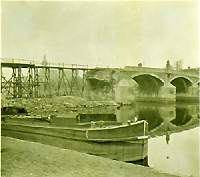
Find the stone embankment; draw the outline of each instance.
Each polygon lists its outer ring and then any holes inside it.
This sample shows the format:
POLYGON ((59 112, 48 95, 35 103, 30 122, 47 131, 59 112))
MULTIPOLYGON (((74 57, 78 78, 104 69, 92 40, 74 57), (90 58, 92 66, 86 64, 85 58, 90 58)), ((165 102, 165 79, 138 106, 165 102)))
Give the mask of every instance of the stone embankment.
POLYGON ((1 170, 1 177, 26 177, 30 176, 37 177, 77 177, 129 177, 133 176, 136 177, 176 177, 176 175, 173 175, 159 172, 151 168, 141 166, 109 159, 90 155, 82 153, 60 148, 27 141, 19 140, 8 137, 2 137, 1 170))

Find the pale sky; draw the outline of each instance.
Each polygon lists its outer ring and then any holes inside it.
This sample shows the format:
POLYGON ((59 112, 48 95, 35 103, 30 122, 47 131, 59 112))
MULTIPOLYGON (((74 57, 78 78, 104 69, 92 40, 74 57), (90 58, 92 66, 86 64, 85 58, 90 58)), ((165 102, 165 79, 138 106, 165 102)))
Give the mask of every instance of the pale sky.
POLYGON ((199 13, 199 8, 198 1, 129 1, 125 2, 119 1, 51 1, 34 1, 30 2, 26 1, 15 1, 17 2, 1 1, 1 8, 2 12, 1 17, 1 57, 10 58, 24 58, 38 61, 42 61, 44 55, 46 54, 48 61, 56 63, 66 63, 87 64, 91 67, 101 66, 106 67, 123 67, 126 65, 136 65, 141 62, 145 67, 164 67, 168 59, 173 64, 178 60, 182 60, 184 69, 188 66, 195 67, 199 66, 199 13))

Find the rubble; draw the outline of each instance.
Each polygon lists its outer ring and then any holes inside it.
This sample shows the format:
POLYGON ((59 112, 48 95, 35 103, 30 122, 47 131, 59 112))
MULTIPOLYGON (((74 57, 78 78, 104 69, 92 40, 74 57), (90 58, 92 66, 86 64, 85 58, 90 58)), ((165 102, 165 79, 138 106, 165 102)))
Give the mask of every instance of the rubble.
POLYGON ((56 97, 48 98, 17 98, 7 99, 4 97, 1 98, 1 106, 8 106, 8 105, 24 107, 28 111, 28 115, 32 116, 35 115, 42 115, 46 116, 52 114, 56 115, 61 114, 66 114, 71 112, 75 112, 79 113, 80 112, 84 113, 85 112, 93 112, 95 113, 101 110, 98 109, 104 107, 106 109, 102 109, 105 113, 116 108, 118 104, 114 101, 94 101, 88 100, 85 98, 74 96, 54 96, 56 97))

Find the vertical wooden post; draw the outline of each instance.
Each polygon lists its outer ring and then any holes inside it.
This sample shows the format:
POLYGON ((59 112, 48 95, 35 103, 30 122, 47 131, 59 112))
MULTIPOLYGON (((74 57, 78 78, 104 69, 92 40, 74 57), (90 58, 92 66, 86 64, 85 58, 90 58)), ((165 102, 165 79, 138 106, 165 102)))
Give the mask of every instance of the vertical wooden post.
POLYGON ((2 64, 1 66, 1 94, 2 92, 3 87, 2 89, 3 86, 3 79, 2 68, 2 64))
POLYGON ((81 93, 82 98, 83 97, 83 93, 85 85, 85 70, 83 70, 82 82, 81 93))
POLYGON ((50 78, 50 68, 49 67, 45 67, 45 71, 44 76, 45 74, 44 78, 45 77, 44 89, 44 93, 48 93, 46 92, 49 91, 49 95, 51 98, 51 91, 50 78), (49 90, 46 89, 49 88, 49 90))
POLYGON ((27 97, 31 97, 30 91, 31 93, 30 89, 31 81, 31 75, 30 66, 28 69, 28 87, 27 85, 28 88, 27 93, 27 97))
POLYGON ((18 70, 17 84, 18 92, 17 93, 17 97, 22 97, 22 91, 21 78, 21 67, 18 67, 17 71, 18 70))
POLYGON ((74 78, 74 69, 72 69, 71 83, 70 86, 70 94, 71 96, 73 92, 74 78))
POLYGON ((60 69, 60 64, 59 62, 58 75, 58 79, 57 92, 58 97, 59 96, 60 82, 60 71, 61 67, 60 69))
POLYGON ((39 88, 38 74, 38 68, 35 68, 34 66, 34 90, 33 88, 34 92, 34 97, 38 97, 39 93, 38 95, 38 89, 39 91, 38 86, 39 88))
POLYGON ((13 72, 12 70, 12 79, 13 93, 13 97, 16 98, 17 96, 17 92, 16 79, 16 68, 12 68, 13 72))

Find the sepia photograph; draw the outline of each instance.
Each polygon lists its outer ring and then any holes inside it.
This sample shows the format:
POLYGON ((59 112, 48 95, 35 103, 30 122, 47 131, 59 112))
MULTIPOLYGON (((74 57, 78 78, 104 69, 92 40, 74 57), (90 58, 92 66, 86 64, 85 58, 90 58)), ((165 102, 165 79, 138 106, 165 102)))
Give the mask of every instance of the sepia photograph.
POLYGON ((200 118, 199 107, 199 67, 199 0, 173 0, 126 0, 97 0, 93 1, 73 0, 13 0, 1 0, 1 98, 1 177, 8 177, 155 177, 199 177, 200 173, 199 123, 200 118))

